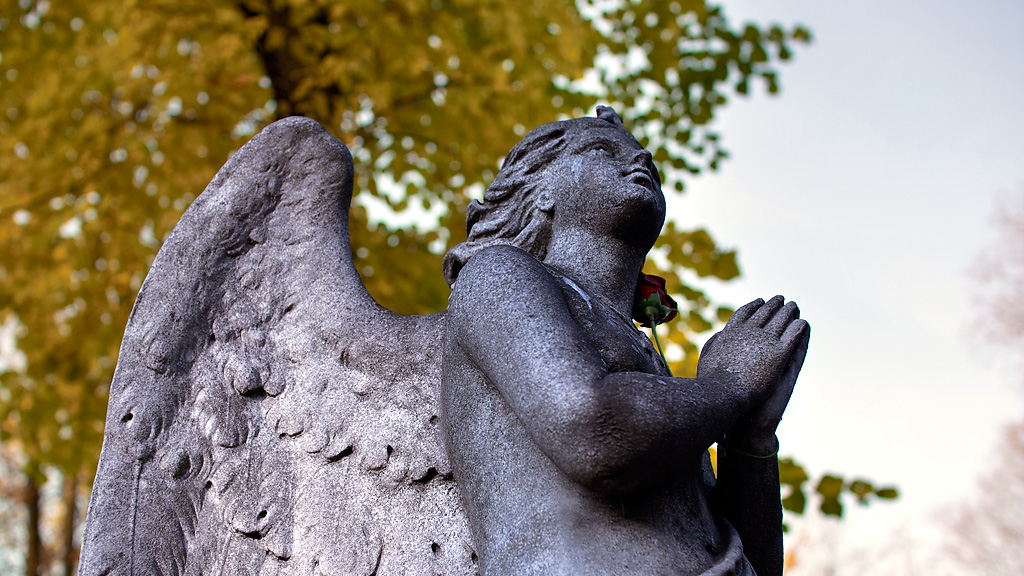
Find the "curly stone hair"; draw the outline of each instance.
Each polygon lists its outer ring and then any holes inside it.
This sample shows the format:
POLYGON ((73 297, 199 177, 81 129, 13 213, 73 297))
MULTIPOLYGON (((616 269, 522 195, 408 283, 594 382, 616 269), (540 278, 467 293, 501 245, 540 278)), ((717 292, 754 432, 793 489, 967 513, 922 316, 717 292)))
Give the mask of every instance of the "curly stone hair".
POLYGON ((476 252, 488 246, 503 244, 521 248, 540 260, 545 259, 552 232, 552 208, 539 204, 538 192, 544 182, 535 175, 558 158, 571 138, 600 122, 608 122, 624 130, 622 119, 612 108, 598 105, 596 118, 588 117, 549 123, 531 130, 508 154, 497 176, 485 192, 483 203, 473 199, 467 209, 467 241, 451 248, 443 259, 443 272, 449 285, 454 284, 461 269, 476 252))

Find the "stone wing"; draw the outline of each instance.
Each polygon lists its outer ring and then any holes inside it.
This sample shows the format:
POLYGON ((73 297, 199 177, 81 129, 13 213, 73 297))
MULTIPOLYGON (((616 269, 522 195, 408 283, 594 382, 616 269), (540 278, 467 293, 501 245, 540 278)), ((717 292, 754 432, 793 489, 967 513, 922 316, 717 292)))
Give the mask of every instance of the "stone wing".
POLYGON ((111 390, 103 448, 88 515, 79 574, 86 576, 114 574, 477 574, 476 557, 437 423, 443 313, 416 317, 399 316, 378 305, 366 292, 352 263, 347 224, 353 173, 351 156, 343 145, 312 120, 289 118, 272 124, 234 155, 183 217, 156 258, 129 320, 111 390))

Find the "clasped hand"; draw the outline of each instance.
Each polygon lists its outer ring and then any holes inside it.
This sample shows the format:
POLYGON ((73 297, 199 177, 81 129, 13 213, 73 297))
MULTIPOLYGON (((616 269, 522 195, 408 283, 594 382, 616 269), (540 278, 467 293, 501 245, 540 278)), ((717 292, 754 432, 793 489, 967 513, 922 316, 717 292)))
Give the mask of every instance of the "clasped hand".
POLYGON ((698 377, 732 383, 740 387, 739 392, 749 398, 748 408, 729 429, 725 436, 731 446, 754 454, 769 453, 775 449, 775 432, 790 398, 807 350, 810 328, 806 321, 799 318, 799 310, 795 302, 785 302, 782 296, 776 296, 766 302, 760 298, 739 308, 720 332, 711 337, 703 348, 697 370, 698 377))

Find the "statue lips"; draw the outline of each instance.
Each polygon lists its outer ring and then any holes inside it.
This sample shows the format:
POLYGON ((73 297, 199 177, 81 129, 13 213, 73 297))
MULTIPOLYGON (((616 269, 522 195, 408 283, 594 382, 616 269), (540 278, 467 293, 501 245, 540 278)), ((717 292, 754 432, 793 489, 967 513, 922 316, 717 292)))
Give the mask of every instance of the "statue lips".
POLYGON ((633 166, 626 174, 630 181, 646 188, 650 191, 656 194, 659 192, 659 187, 656 183, 648 164, 650 156, 648 152, 641 157, 640 162, 635 157, 633 166), (649 159, 646 163, 642 158, 649 159))
POLYGON ((660 189, 648 168, 643 164, 639 164, 630 170, 626 175, 628 181, 635 186, 644 188, 644 194, 637 191, 629 195, 638 200, 642 198, 644 203, 653 202, 657 205, 663 205, 664 201, 660 199, 662 195, 660 189))
POLYGON ((649 172, 645 167, 638 167, 629 173, 628 175, 633 183, 638 184, 653 192, 657 191, 654 181, 649 172))

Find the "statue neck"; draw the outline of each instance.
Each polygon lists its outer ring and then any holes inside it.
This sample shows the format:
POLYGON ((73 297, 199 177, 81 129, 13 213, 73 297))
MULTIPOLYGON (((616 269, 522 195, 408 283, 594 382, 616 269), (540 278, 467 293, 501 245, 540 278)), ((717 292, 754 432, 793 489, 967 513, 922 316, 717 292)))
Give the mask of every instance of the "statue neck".
POLYGON ((589 294, 599 296, 611 303, 615 310, 626 318, 630 318, 638 275, 643 265, 646 252, 619 239, 591 234, 581 230, 561 230, 552 239, 544 263, 573 281, 589 294))

